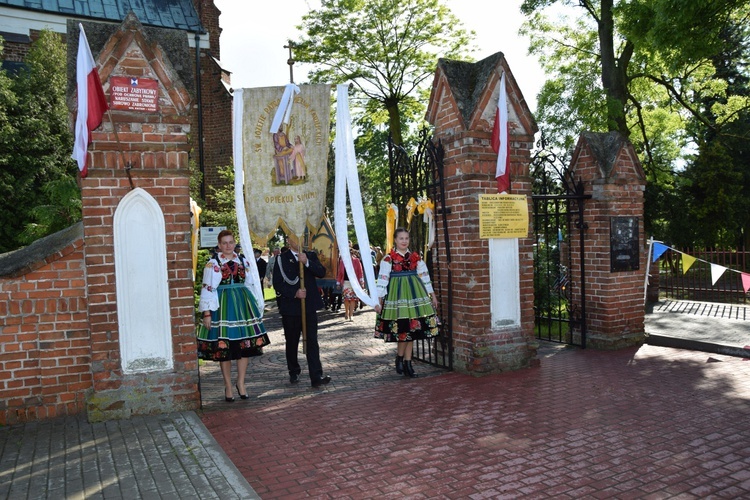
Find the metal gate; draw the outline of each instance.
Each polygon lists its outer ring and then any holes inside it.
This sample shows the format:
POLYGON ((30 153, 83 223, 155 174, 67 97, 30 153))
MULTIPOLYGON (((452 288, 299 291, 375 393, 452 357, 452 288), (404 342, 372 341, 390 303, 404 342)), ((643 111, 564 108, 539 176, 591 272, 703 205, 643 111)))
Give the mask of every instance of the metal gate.
POLYGON ((585 195, 581 180, 575 182, 569 171, 554 154, 544 150, 545 142, 543 137, 538 145, 542 148, 534 155, 531 162, 534 246, 534 305, 536 337, 541 340, 577 345, 586 348, 586 295, 584 247, 587 225, 584 218, 585 200, 590 199, 592 195, 585 195))
MULTIPOLYGON (((422 130, 415 154, 411 155, 401 146, 395 144, 388 138, 391 198, 400 211, 397 226, 406 227, 406 206, 411 198, 418 199, 426 197, 435 203, 435 220, 437 236, 434 246, 424 257, 435 289, 440 299, 438 315, 441 320, 439 336, 432 339, 415 341, 413 357, 436 366, 453 370, 452 319, 452 274, 449 266, 451 259, 443 178, 444 172, 444 150, 441 141, 434 142, 426 130, 422 130)), ((420 216, 416 213, 409 228, 411 250, 418 250, 423 253, 428 234, 420 216)))

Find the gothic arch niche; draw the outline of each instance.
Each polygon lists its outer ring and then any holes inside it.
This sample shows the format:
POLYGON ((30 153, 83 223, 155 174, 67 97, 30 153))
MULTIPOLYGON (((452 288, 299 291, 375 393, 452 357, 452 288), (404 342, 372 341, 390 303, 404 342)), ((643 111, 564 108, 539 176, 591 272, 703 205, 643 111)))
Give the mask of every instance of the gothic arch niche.
POLYGON ((164 216, 158 204, 149 193, 137 187, 125 196, 119 204, 114 214, 114 247, 119 338, 122 369, 125 374, 172 370, 173 362, 164 216))

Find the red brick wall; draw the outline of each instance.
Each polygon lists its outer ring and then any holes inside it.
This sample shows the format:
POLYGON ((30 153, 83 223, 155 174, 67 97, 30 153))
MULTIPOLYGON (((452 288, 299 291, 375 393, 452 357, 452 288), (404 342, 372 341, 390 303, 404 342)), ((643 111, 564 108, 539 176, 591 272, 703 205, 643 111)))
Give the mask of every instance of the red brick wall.
MULTIPOLYGON (((220 12, 212 0, 193 0, 204 27, 209 35, 210 50, 201 50, 200 66, 201 98, 203 112, 202 116, 204 175, 204 182, 207 207, 216 208, 211 188, 226 187, 226 181, 218 175, 218 167, 231 165, 232 151, 232 97, 222 81, 230 81, 230 76, 212 58, 220 60, 220 35, 222 30, 219 25, 220 12)), ((198 110, 196 106, 193 111, 192 158, 198 169, 200 160, 198 129, 198 110)))
POLYGON ((9 61, 20 62, 24 61, 30 49, 30 43, 9 42, 5 41, 3 45, 2 59, 9 61))
POLYGON ((71 244, 31 266, 33 270, 19 276, 3 277, 0 281, 0 402, 0 425, 4 425, 76 414, 85 409, 85 393, 92 388, 90 333, 88 328, 86 274, 83 264, 83 239, 79 238, 71 244))
MULTIPOLYGON (((493 328, 491 323, 489 263, 488 241, 479 238, 479 194, 497 193, 495 174, 497 156, 490 146, 492 123, 478 119, 469 124, 464 124, 446 79, 439 70, 433 87, 432 118, 436 137, 442 140, 445 148, 445 205, 448 210, 448 231, 451 244, 451 263, 453 294, 452 321, 454 365, 457 370, 477 375, 521 368, 534 364, 535 352, 533 334, 533 275, 532 242, 530 238, 519 239, 520 293, 522 298, 520 327, 493 328)), ((511 150, 511 190, 513 194, 532 194, 529 173, 530 151, 533 142, 533 132, 528 135, 518 130, 510 132, 511 150)), ((509 89, 511 103, 519 116, 529 118, 528 109, 513 91, 509 89)), ((492 89, 486 91, 475 109, 482 110, 490 106, 492 89)), ((443 311, 447 308, 447 285, 438 295, 443 304, 443 311)), ((443 267, 440 281, 445 285, 448 281, 448 271, 443 267)), ((438 240, 443 241, 443 225, 437 224, 438 240)), ((447 255, 440 255, 440 262, 447 262, 447 255)), ((495 78, 494 85, 499 85, 499 78, 495 78)))
MULTIPOLYGON (((611 172, 604 173, 585 138, 580 139, 571 168, 576 179, 580 178, 583 182, 586 194, 592 194, 592 199, 585 204, 585 220, 588 226, 585 232, 585 263, 587 334, 587 346, 603 349, 616 349, 641 342, 644 337, 644 288, 647 265, 647 250, 643 222, 643 198, 645 182, 639 161, 631 144, 625 141, 617 153, 611 172), (611 217, 639 217, 639 271, 611 271, 610 231, 611 217)), ((579 268, 581 257, 578 246, 574 245, 571 256, 573 269, 579 268)), ((576 241, 579 236, 577 229, 571 237, 576 241)))
MULTIPOLYGON (((219 66, 210 58, 204 55, 201 59, 202 105, 203 109, 204 165, 204 181, 206 188, 206 195, 207 207, 216 208, 210 187, 226 187, 226 180, 219 176, 218 168, 232 164, 232 97, 221 82, 223 72, 219 66)), ((197 134, 193 134, 193 156, 198 163, 197 134)), ((194 112, 195 118, 193 130, 197 130, 197 108, 194 112)))

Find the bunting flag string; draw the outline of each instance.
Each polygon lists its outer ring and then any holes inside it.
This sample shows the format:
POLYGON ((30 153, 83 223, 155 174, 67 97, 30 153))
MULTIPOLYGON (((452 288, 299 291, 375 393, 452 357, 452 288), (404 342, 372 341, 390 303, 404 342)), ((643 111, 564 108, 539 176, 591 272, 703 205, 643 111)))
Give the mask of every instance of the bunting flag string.
POLYGON ((703 262, 710 265, 712 282, 714 286, 717 282, 726 271, 731 271, 740 274, 744 292, 747 293, 750 288, 750 274, 723 266, 695 257, 657 241, 651 241, 652 262, 655 262, 668 250, 681 254, 682 258, 682 270, 684 275, 696 261, 703 262))

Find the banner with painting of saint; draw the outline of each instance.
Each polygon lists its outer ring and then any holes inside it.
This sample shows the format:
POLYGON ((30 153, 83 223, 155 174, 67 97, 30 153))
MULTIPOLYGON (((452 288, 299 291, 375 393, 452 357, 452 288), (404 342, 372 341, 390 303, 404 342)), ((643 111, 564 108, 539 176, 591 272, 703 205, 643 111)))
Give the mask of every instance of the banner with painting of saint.
POLYGON ((244 175, 244 192, 249 227, 252 240, 263 246, 280 226, 289 237, 303 236, 306 226, 314 233, 324 213, 326 196, 330 114, 331 104, 330 85, 300 85, 298 94, 293 95, 290 112, 275 131, 270 130, 286 87, 271 87, 243 89, 239 96, 242 100, 242 117, 235 117, 235 123, 242 123, 242 160, 244 175))

